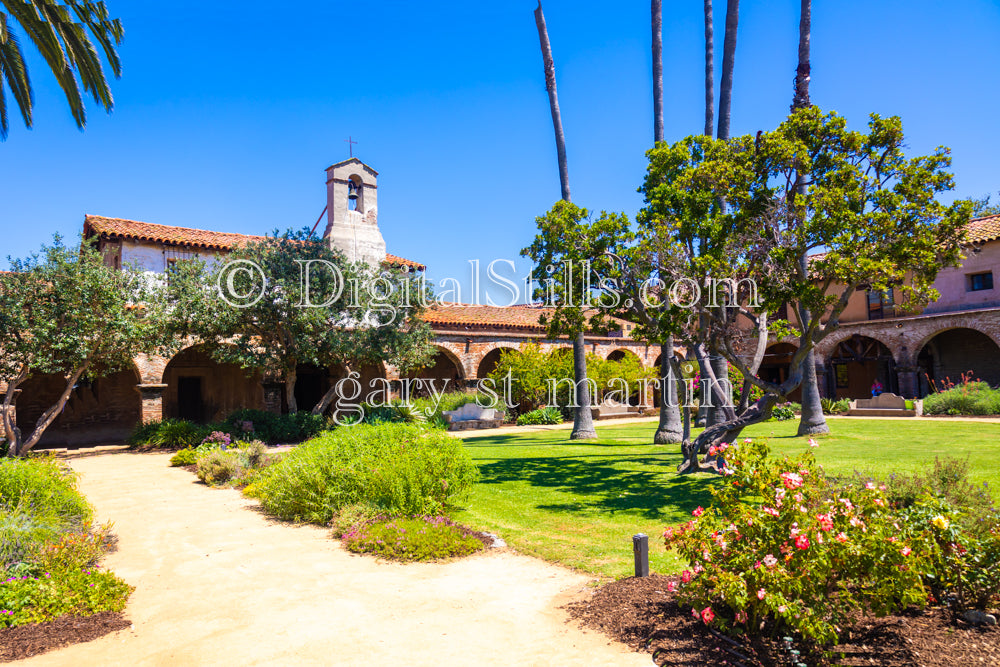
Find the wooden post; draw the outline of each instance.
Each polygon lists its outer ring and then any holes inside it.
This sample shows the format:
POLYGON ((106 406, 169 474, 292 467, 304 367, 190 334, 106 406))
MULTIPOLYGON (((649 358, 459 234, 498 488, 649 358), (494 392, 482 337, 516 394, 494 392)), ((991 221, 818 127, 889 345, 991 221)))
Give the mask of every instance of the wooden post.
POLYGON ((633 536, 633 545, 635 569, 635 577, 649 577, 648 536, 640 533, 633 536))

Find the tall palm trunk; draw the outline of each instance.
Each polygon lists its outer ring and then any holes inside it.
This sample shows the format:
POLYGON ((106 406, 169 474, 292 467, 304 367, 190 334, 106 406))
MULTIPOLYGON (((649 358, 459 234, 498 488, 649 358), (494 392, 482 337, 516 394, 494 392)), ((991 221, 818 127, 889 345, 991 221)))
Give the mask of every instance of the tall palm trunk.
MULTIPOLYGON (((660 395, 659 425, 654 437, 654 444, 671 444, 683 442, 683 433, 679 403, 676 399, 677 389, 676 382, 671 363, 674 353, 674 340, 671 335, 661 344, 660 395)), ((654 142, 658 143, 664 141, 663 98, 662 29, 662 0, 651 0, 653 95, 654 119, 654 142)))
POLYGON ((739 0, 728 0, 725 27, 723 54, 722 76, 720 81, 718 139, 730 139, 730 121, 733 78, 739 14, 739 0))
MULTIPOLYGON (((803 378, 801 388, 801 404, 802 410, 798 431, 799 436, 826 433, 830 430, 823 413, 816 371, 814 350, 810 350, 804 361, 803 378)), ((791 107, 792 111, 810 106, 810 95, 809 91, 810 73, 811 0, 801 0, 798 52, 798 58, 792 103, 791 107)), ((808 257, 801 257, 800 262, 802 272, 808 271, 808 257)), ((808 310, 802 309, 802 326, 811 315, 808 310)), ((806 195, 806 185, 801 185, 797 193, 800 197, 806 195)))
MULTIPOLYGON (((718 139, 730 139, 730 128, 732 93, 739 13, 739 0, 728 0, 725 25, 722 74, 720 85, 719 106, 718 139)), ((725 380, 728 384, 728 363, 721 355, 713 354, 708 357, 716 378, 720 381, 725 380)), ((713 405, 706 413, 706 426, 711 426, 726 421, 726 407, 714 404, 718 401, 713 401, 713 405)), ((719 203, 724 207, 724 201, 719 203)), ((706 377, 703 370, 702 376, 706 377)))
MULTIPOLYGON (((547 89, 556 142, 562 199, 571 202, 565 144, 557 93, 554 62, 541 3, 540 0, 534 14, 540 41, 547 89)), ((570 439, 597 439, 593 423, 589 385, 587 378, 586 349, 584 333, 581 329, 573 338, 574 376, 576 387, 576 406, 574 414, 574 425, 570 439)))
POLYGON ((714 41, 713 8, 712 0, 704 0, 705 42, 705 135, 711 137, 714 132, 714 116, 715 112, 714 101, 714 41))

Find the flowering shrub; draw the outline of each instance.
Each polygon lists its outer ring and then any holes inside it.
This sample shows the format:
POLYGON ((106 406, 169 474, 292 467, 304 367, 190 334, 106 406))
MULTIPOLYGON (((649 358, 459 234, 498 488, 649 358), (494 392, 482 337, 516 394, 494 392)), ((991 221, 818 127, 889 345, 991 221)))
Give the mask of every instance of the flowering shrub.
POLYGON ((342 536, 347 549, 353 552, 373 553, 386 558, 408 561, 424 561, 468 555, 483 548, 484 544, 467 529, 442 516, 420 516, 409 518, 382 519, 357 525, 349 529, 342 536))
POLYGON ((836 488, 829 482, 809 452, 796 459, 769 460, 767 445, 747 440, 737 445, 720 448, 727 482, 712 492, 717 502, 709 509, 697 508, 688 524, 665 530, 665 542, 689 561, 691 567, 681 575, 680 600, 692 606, 706 623, 751 634, 794 631, 819 644, 835 643, 840 628, 861 610, 884 614, 912 604, 924 604, 928 597, 921 575, 932 567, 927 552, 915 549, 921 540, 911 532, 886 500, 883 489, 873 483, 858 487, 836 488))
POLYGON ((110 572, 91 570, 68 569, 41 573, 37 576, 10 577, 0 582, 0 627, 11 627, 25 624, 44 622, 67 614, 85 616, 104 611, 122 611, 133 588, 110 572))

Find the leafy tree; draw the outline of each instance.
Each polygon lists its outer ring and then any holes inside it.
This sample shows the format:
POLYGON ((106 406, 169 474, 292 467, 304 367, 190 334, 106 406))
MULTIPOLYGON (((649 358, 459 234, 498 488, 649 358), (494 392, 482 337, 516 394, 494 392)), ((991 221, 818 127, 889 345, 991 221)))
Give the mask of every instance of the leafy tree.
POLYGON ((539 232, 531 246, 522 250, 521 254, 531 258, 535 264, 532 275, 540 285, 533 295, 555 309, 552 317, 542 321, 552 338, 566 336, 573 342, 574 378, 576 387, 574 427, 570 439, 596 439, 591 410, 592 399, 587 375, 585 334, 605 325, 602 311, 592 301, 594 291, 602 289, 600 272, 588 269, 588 263, 603 257, 615 245, 617 235, 627 232, 628 220, 622 216, 602 214, 596 221, 590 222, 588 211, 563 199, 557 202, 544 216, 535 219, 539 232))
POLYGON ((164 331, 158 318, 140 304, 149 292, 142 274, 129 269, 115 270, 105 265, 102 255, 88 242, 78 247, 67 247, 57 235, 52 245, 26 259, 10 259, 11 272, 0 277, 0 378, 7 386, 2 413, 3 429, 11 455, 22 455, 32 449, 62 410, 81 378, 97 379, 131 366, 136 355, 160 349, 165 342, 164 331), (64 388, 56 402, 46 409, 25 438, 12 419, 17 391, 29 378, 43 374, 61 374, 65 379, 64 388))
MULTIPOLYGON (((940 148, 931 155, 906 159, 901 119, 871 116, 867 132, 849 131, 843 118, 812 107, 796 111, 774 131, 722 141, 697 136, 649 151, 650 164, 642 190, 647 203, 639 217, 640 243, 660 243, 673 261, 665 271, 694 290, 719 278, 735 278, 719 292, 733 307, 720 307, 705 293, 689 300, 690 308, 676 322, 699 362, 713 351, 723 356, 765 394, 750 406, 726 407, 726 422, 708 427, 693 442, 685 443, 683 472, 718 469, 723 461, 716 459, 703 466, 698 457, 711 445, 733 440, 745 426, 767 419, 775 403, 801 383, 805 358, 814 345, 838 328, 840 315, 860 285, 881 291, 892 287, 912 304, 924 303, 935 295, 931 285, 940 267, 956 264, 971 204, 962 200, 945 207, 936 196, 953 188, 948 149, 940 148), (773 329, 766 317, 783 303, 791 303, 799 320, 799 347, 792 357, 788 379, 779 384, 756 378, 753 367, 773 329), (800 258, 821 252, 804 268, 800 258), (708 326, 691 326, 694 317, 708 326), (756 281, 756 300, 748 281, 756 281), (725 210, 715 204, 720 198, 726 201, 725 210)), ((710 390, 718 403, 725 403, 724 388, 709 369, 710 390)))
POLYGON ((973 209, 971 214, 973 218, 986 217, 996 215, 1000 215, 1000 201, 996 204, 991 204, 991 195, 985 195, 984 197, 972 200, 973 209))
POLYGON ((54 75, 67 100, 77 126, 82 129, 86 123, 86 113, 79 84, 108 112, 113 108, 113 98, 94 41, 99 45, 115 77, 121 77, 121 64, 115 48, 123 39, 123 29, 119 19, 111 19, 103 1, 81 0, 0 0, 0 37, 0 139, 5 139, 8 132, 8 119, 5 89, 9 87, 27 128, 32 126, 33 92, 20 41, 15 26, 19 26, 22 32, 37 49, 54 75))
MULTIPOLYGON (((300 363, 328 368, 338 364, 349 368, 385 360, 403 371, 426 364, 432 356, 430 328, 418 318, 423 304, 429 302, 421 281, 401 271, 376 272, 363 263, 348 263, 341 254, 309 231, 288 232, 242 246, 210 267, 196 261, 178 263, 170 274, 165 302, 171 329, 178 336, 189 337, 207 346, 213 359, 282 380, 290 413, 298 411, 294 389, 300 363)), ((318 414, 324 412, 335 396, 335 385, 311 410, 318 414)))

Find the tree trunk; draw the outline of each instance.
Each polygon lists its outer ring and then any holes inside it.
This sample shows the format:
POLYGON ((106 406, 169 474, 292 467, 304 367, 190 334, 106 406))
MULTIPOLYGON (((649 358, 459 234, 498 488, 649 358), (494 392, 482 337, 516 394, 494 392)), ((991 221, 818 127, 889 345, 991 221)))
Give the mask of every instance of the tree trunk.
POLYGON ((730 136, 730 119, 735 55, 739 14, 739 0, 728 0, 725 27, 722 75, 720 84, 718 138, 728 140, 730 136))
POLYGON ((288 413, 294 413, 298 411, 297 401, 295 397, 295 387, 297 379, 297 372, 294 366, 292 368, 286 371, 284 379, 285 386, 286 402, 288 410, 288 413))
POLYGON ((49 426, 61 412, 79 379, 88 368, 90 364, 89 359, 67 379, 67 383, 57 402, 46 410, 38 419, 30 436, 18 445, 16 452, 17 456, 22 456, 33 449, 49 426))
POLYGON ((683 442, 684 438, 677 390, 678 386, 678 376, 674 374, 672 361, 674 354, 673 338, 669 337, 667 342, 661 345, 661 364, 660 368, 661 380, 660 392, 661 396, 659 415, 659 425, 654 437, 654 444, 673 444, 683 442))
POLYGON ((545 73, 546 87, 548 93, 556 143, 560 178, 561 194, 562 199, 568 202, 571 201, 568 174, 568 169, 565 142, 557 93, 554 62, 542 8, 541 1, 539 0, 538 6, 534 11, 535 21, 539 36, 545 73))
POLYGON ((791 109, 794 110, 811 106, 809 87, 811 77, 810 56, 811 21, 811 0, 801 0, 798 53, 798 62, 795 79, 793 99, 791 109))
POLYGON ((14 418, 16 407, 14 399, 20 386, 28 378, 28 369, 25 365, 17 376, 8 382, 2 410, 2 416, 3 436, 7 438, 5 455, 16 456, 21 444, 21 430, 16 426, 14 418))
MULTIPOLYGON (((721 355, 713 354, 709 358, 715 377, 718 382, 726 381, 726 393, 731 395, 729 380, 729 365, 727 360, 721 355)), ((713 407, 709 408, 706 418, 706 427, 721 423, 727 420, 726 409, 726 405, 717 405, 713 399, 713 407)), ((729 403, 731 406, 732 402, 730 399, 729 403)))
MULTIPOLYGON (((823 412, 815 368, 815 353, 811 349, 806 356, 801 389, 801 400, 802 412, 798 429, 798 436, 826 433, 830 431, 823 412)), ((792 103, 791 107, 792 111, 810 106, 810 44, 811 22, 811 0, 802 0, 799 31, 798 59, 792 103)), ((808 271, 808 257, 801 257, 800 266, 804 273, 808 271)), ((804 309, 800 314, 803 318, 799 326, 804 326, 811 314, 804 309)), ((806 195, 806 187, 803 183, 798 189, 796 194, 802 196, 806 195)))
POLYGON ((663 99, 663 74, 662 51, 662 0, 651 0, 652 47, 653 97, 654 131, 654 142, 658 143, 664 141, 663 99))
POLYGON ((593 423, 590 389, 587 379, 586 348, 584 333, 580 331, 573 340, 574 374, 576 382, 576 406, 574 416, 574 425, 571 435, 571 439, 596 439, 597 435, 593 423))
POLYGON ((704 463, 699 461, 699 454, 712 446, 725 442, 733 443, 745 427, 768 420, 778 399, 775 394, 766 394, 735 419, 706 428, 694 441, 686 440, 682 446, 684 460, 678 467, 678 474, 689 474, 699 472, 721 473, 725 465, 724 456, 709 457, 704 463))
POLYGON ((712 0, 704 0, 705 32, 705 129, 704 134, 710 138, 714 132, 714 41, 713 8, 712 0))

